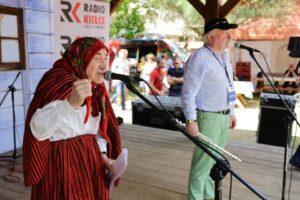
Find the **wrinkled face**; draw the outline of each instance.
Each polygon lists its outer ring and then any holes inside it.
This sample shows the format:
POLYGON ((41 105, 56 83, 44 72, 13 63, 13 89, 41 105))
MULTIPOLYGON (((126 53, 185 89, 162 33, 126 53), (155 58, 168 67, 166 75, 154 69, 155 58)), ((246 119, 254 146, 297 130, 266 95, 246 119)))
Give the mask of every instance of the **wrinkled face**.
POLYGON ((89 79, 94 83, 99 84, 103 82, 104 80, 104 72, 106 71, 108 63, 108 54, 106 50, 104 49, 100 49, 94 56, 89 63, 86 69, 86 74, 88 78, 89 79))
POLYGON ((215 29, 212 32, 211 39, 212 45, 218 50, 222 50, 220 51, 227 49, 229 46, 230 41, 231 37, 230 32, 227 30, 215 29))

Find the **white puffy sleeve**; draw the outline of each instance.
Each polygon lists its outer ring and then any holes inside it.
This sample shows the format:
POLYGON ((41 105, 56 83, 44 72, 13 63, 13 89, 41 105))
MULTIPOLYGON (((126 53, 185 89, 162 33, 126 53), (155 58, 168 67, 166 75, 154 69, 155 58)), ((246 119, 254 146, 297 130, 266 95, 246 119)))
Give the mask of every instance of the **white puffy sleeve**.
POLYGON ((36 110, 36 111, 32 117, 30 124, 31 131, 34 137, 39 140, 43 140, 51 138, 56 130, 61 129, 66 133, 71 133, 75 131, 73 125, 72 127, 72 123, 76 122, 76 110, 71 106, 67 100, 57 100, 48 104, 42 108, 36 110))

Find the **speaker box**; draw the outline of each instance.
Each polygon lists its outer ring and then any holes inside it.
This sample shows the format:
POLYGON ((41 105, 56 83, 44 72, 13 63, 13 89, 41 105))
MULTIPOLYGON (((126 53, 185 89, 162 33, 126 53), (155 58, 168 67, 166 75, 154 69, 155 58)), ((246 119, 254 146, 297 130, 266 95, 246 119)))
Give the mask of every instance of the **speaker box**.
MULTIPOLYGON (((259 143, 285 147, 284 146, 287 144, 286 140, 290 137, 292 129, 293 122, 287 120, 289 113, 277 95, 277 94, 262 93, 260 103, 260 114, 257 137, 257 142, 259 143), (287 131, 285 123, 289 126, 289 131, 287 131)), ((287 103, 294 112, 296 102, 293 96, 289 95, 280 95, 284 98, 287 99, 287 103)), ((290 141, 287 142, 290 144, 290 141)))
MULTIPOLYGON (((176 129, 169 122, 165 116, 164 112, 154 96, 150 95, 145 97, 160 110, 157 111, 144 102, 143 100, 139 99, 132 101, 132 123, 134 124, 138 124, 146 126, 161 128, 165 129, 174 130, 176 129)), ((170 114, 177 119, 182 122, 185 122, 185 116, 184 116, 182 107, 180 97, 159 96, 157 97, 161 103, 170 114)))

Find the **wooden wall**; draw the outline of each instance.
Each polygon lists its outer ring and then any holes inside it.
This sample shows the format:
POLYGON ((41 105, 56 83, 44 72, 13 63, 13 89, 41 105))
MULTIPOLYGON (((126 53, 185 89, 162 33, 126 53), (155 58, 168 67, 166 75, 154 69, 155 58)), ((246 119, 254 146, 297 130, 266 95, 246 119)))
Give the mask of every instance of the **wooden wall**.
MULTIPOLYGON (((54 49, 53 44, 53 18, 54 2, 57 0, 0 0, 0 5, 22 8, 24 9, 24 14, 23 18, 24 22, 26 55, 26 70, 21 70, 21 74, 15 84, 16 89, 15 96, 16 126, 16 143, 18 148, 22 146, 24 125, 25 116, 33 93, 34 93, 36 86, 45 71, 52 66, 54 49)), ((11 93, 9 92, 0 108, 0 153, 1 153, 13 150, 13 122, 11 93)), ((0 71, 0 102, 8 91, 8 86, 11 85, 19 71, 0 71)))

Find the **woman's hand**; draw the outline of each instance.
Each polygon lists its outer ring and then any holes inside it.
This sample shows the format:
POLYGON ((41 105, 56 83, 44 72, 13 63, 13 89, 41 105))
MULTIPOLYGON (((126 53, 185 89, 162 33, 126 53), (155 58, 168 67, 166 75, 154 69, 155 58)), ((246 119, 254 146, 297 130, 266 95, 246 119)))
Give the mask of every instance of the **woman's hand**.
POLYGON ((92 96, 92 92, 91 81, 87 79, 82 79, 74 82, 73 85, 71 94, 67 99, 68 101, 75 109, 80 107, 83 103, 86 97, 92 96))
POLYGON ((106 154, 102 154, 102 157, 104 161, 104 166, 105 164, 106 169, 112 173, 114 173, 113 162, 114 164, 115 160, 108 158, 106 154))

